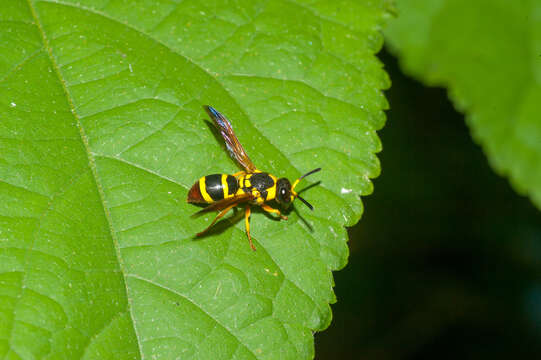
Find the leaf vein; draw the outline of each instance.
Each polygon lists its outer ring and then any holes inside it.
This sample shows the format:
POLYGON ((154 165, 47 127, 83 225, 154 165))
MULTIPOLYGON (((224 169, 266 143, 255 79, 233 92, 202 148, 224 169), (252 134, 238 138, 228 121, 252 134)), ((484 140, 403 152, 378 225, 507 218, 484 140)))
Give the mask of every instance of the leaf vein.
POLYGON ((97 153, 93 153, 95 157, 96 156, 109 159, 118 161, 141 170, 158 177, 180 186, 188 190, 189 188, 188 186, 181 183, 176 180, 159 173, 155 171, 142 166, 142 165, 137 164, 125 159, 114 156, 97 153))
POLYGON ((127 276, 134 278, 152 285, 171 293, 176 295, 186 300, 199 309, 211 319, 218 325, 220 326, 236 339, 238 343, 243 345, 249 352, 253 354, 256 359, 257 357, 255 354, 231 329, 221 322, 211 314, 207 311, 199 304, 193 299, 192 299, 185 294, 183 294, 169 287, 146 278, 140 276, 136 274, 127 274, 127 276))
POLYGON ((12 73, 14 73, 23 67, 24 65, 35 57, 44 49, 42 47, 31 54, 29 55, 14 66, 0 79, 0 83, 4 82, 12 73))

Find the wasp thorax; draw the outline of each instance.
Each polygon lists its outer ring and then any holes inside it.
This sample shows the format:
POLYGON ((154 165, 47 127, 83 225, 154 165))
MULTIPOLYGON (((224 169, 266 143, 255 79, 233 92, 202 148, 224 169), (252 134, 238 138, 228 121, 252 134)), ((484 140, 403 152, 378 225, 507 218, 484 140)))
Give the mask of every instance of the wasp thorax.
POLYGON ((292 199, 291 194, 291 184, 287 178, 280 178, 277 182, 277 190, 276 199, 279 203, 283 203, 287 204, 291 202, 292 199))

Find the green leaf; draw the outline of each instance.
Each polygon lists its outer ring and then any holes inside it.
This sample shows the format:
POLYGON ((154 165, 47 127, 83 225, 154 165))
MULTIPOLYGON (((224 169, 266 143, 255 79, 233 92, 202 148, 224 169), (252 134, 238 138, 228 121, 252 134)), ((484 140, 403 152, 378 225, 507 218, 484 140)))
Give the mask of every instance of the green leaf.
POLYGON ((53 358, 122 359, 145 358, 253 359, 297 359, 313 357, 313 332, 327 328, 331 319, 329 303, 334 302, 332 271, 345 266, 348 252, 345 226, 357 223, 363 211, 359 196, 372 192, 371 180, 381 171, 375 153, 382 149, 375 131, 383 126, 386 102, 380 90, 390 84, 375 55, 383 42, 378 30, 388 11, 385 1, 304 2, 300 1, 139 1, 135 4, 119 0, 69 1, 9 0, 0 13, 0 356, 8 359, 53 358), (187 191, 201 175, 239 171, 207 125, 202 105, 209 103, 228 116, 254 163, 260 168, 290 179, 319 166, 324 170, 303 182, 305 186, 322 181, 302 194, 316 207, 313 213, 297 202, 287 221, 278 221, 258 210, 252 214, 251 229, 258 251, 253 253, 247 242, 241 210, 203 239, 193 239, 212 219, 213 213, 194 219, 189 216, 200 208, 186 203, 187 191))
POLYGON ((405 70, 428 84, 448 87, 450 96, 457 108, 466 113, 466 118, 475 140, 481 144, 493 168, 499 173, 509 178, 513 186, 519 193, 527 195, 541 209, 541 81, 541 2, 533 0, 522 0, 510 2, 506 0, 482 0, 478 1, 458 0, 404 0, 398 2, 399 17, 390 24, 386 33, 390 46, 398 54, 405 70))

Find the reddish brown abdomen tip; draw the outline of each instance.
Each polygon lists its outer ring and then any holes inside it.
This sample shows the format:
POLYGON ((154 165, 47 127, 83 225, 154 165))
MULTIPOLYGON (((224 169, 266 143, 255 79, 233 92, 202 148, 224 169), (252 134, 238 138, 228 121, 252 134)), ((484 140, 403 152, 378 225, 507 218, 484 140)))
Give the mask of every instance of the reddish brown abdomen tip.
POLYGON ((188 194, 187 201, 189 203, 204 203, 206 202, 203 197, 200 190, 199 186, 199 182, 196 182, 191 188, 188 194))

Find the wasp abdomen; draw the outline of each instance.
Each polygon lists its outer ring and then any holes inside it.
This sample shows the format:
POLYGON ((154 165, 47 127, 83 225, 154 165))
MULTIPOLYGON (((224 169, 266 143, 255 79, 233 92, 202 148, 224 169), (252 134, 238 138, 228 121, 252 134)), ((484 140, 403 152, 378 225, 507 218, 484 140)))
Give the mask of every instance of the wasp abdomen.
POLYGON ((195 203, 212 203, 235 195, 239 187, 237 179, 234 176, 226 174, 211 174, 213 175, 208 175, 201 178, 193 185, 188 194, 187 202, 195 203))

